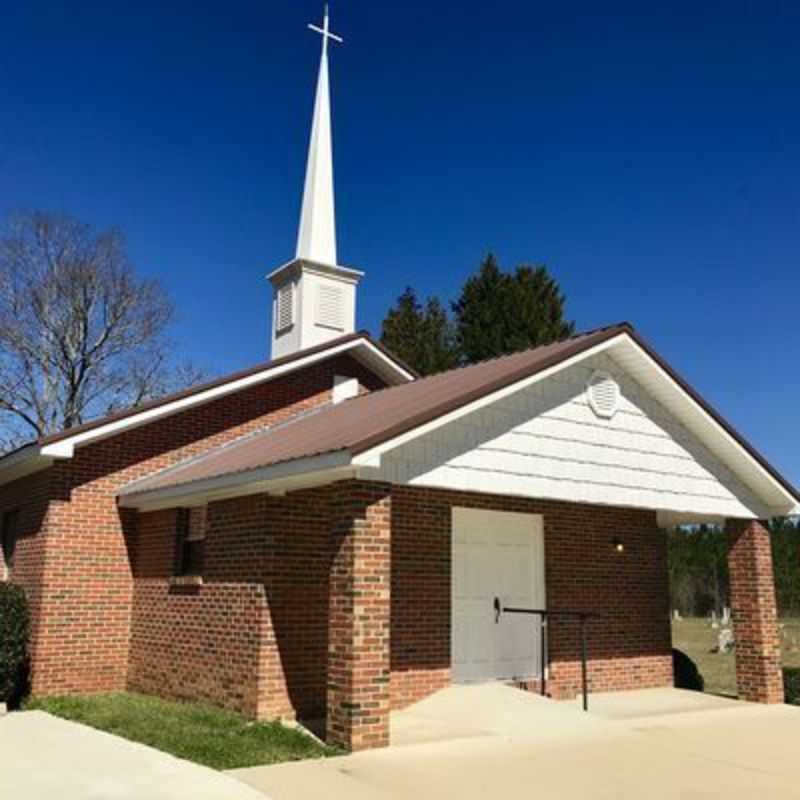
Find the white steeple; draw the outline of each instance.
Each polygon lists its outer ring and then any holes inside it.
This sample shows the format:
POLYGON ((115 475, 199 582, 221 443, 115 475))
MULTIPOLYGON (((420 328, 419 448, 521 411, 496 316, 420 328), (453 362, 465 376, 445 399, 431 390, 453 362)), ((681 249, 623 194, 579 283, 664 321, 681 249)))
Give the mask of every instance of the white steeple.
POLYGON ((328 41, 332 40, 341 43, 342 39, 330 32, 328 7, 326 3, 322 28, 312 24, 307 27, 322 35, 322 53, 317 83, 300 222, 295 259, 269 275, 274 290, 272 336, 272 358, 290 354, 355 331, 355 289, 363 273, 337 265, 337 257, 328 59, 328 41))
POLYGON ((296 257, 333 265, 337 264, 334 196, 328 57, 328 39, 342 43, 342 39, 329 32, 329 10, 326 3, 322 28, 312 25, 307 26, 322 35, 322 52, 317 85, 300 224, 297 245, 296 257))

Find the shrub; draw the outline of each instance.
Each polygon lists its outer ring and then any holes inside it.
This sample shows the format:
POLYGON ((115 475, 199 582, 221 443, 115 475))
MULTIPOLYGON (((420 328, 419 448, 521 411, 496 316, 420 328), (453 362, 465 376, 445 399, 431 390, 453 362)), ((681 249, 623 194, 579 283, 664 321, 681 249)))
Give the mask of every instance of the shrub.
POLYGON ((30 618, 26 596, 21 587, 8 583, 0 583, 0 703, 6 703, 13 708, 20 702, 27 688, 27 678, 29 665, 28 646, 30 627, 30 618))
POLYGON ((703 677, 694 661, 684 652, 674 648, 672 652, 673 662, 674 687, 678 688, 703 692, 705 683, 703 677))
POLYGON ((800 705, 800 668, 786 668, 783 670, 784 676, 785 698, 786 703, 800 705))

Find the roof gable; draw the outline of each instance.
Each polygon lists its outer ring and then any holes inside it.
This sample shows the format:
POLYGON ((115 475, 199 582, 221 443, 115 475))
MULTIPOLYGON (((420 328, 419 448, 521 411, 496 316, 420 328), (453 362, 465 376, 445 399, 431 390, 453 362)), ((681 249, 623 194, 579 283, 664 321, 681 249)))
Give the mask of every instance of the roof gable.
POLYGON ((345 353, 352 356, 391 385, 414 380, 415 374, 398 359, 365 333, 354 333, 292 355, 261 364, 223 377, 84 424, 40 439, 0 459, 0 485, 48 466, 55 460, 71 458, 75 448, 141 426, 310 366, 345 353))
MULTIPOLYGON (((709 473, 721 477, 731 497, 739 498, 739 506, 726 505, 724 513, 740 512, 749 515, 763 511, 786 513, 798 503, 797 493, 772 467, 657 357, 629 326, 625 324, 578 336, 573 339, 439 375, 355 399, 210 454, 167 474, 158 475, 130 487, 125 493, 131 503, 136 496, 168 494, 172 497, 210 490, 224 477, 227 492, 235 492, 237 484, 265 484, 278 474, 282 479, 335 465, 337 470, 348 464, 355 470, 381 470, 384 458, 403 446, 474 412, 496 404, 534 384, 558 375, 579 363, 606 354, 660 405, 705 448, 705 456, 697 450, 696 463, 707 463, 709 473)), ((708 504, 695 503, 687 512, 709 514, 715 513, 708 504)), ((676 503, 667 506, 674 511, 676 503)))
POLYGON ((382 454, 378 479, 396 483, 561 500, 575 502, 644 508, 658 511, 663 524, 685 521, 721 520, 727 517, 771 516, 770 507, 671 413, 621 367, 607 351, 582 360, 550 376, 474 410, 382 454), (591 405, 588 388, 593 377, 600 374, 620 388, 613 415, 598 413, 591 405))

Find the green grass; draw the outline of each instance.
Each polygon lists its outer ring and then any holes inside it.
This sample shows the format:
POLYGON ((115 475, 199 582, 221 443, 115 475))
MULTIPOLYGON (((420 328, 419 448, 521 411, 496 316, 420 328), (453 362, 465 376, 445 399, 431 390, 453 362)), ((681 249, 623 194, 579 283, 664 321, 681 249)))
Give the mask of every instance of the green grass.
MULTIPOLYGON (((697 665, 706 682, 705 690, 712 693, 736 695, 735 666, 735 650, 727 654, 719 654, 710 652, 717 643, 717 630, 712 629, 706 619, 687 618, 680 621, 674 621, 672 626, 673 646, 685 652, 697 665)), ((785 672, 788 700, 800 704, 800 618, 781 620, 782 660, 785 672)))
POLYGON ((62 696, 28 700, 25 709, 36 709, 153 747, 181 758, 216 769, 230 769, 335 755, 337 751, 322 745, 300 731, 285 727, 278 722, 254 723, 236 714, 204 705, 171 702, 148 696, 130 693, 91 696, 62 696))

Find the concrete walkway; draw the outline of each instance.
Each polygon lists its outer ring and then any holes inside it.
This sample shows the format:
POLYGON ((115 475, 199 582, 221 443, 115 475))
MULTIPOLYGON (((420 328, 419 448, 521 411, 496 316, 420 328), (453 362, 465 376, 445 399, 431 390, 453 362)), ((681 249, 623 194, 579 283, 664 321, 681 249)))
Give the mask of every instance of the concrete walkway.
POLYGON ((14 713, 0 719, 0 798, 14 800, 264 800, 264 795, 226 775, 173 757, 151 748, 37 711, 14 713))
POLYGON ((535 797, 562 800, 663 800, 800 798, 797 757, 800 734, 800 708, 785 706, 762 707, 673 689, 592 696, 593 713, 584 714, 575 703, 557 703, 502 686, 450 688, 393 717, 393 747, 337 759, 234 771, 234 776, 278 800, 300 800, 323 797, 327 800, 441 800, 448 797, 463 800, 510 800, 535 797))

